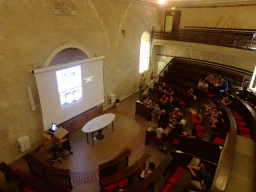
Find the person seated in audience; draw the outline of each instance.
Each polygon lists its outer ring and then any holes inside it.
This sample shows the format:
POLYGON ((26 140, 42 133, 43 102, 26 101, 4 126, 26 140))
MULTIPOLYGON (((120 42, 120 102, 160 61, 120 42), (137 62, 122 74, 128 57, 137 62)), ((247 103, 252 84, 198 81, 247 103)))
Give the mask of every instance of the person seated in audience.
POLYGON ((246 100, 248 96, 247 86, 245 86, 247 85, 243 86, 241 92, 240 90, 238 95, 241 99, 246 100))
POLYGON ((161 111, 159 104, 157 103, 155 103, 153 110, 151 114, 152 115, 152 119, 153 119, 160 114, 160 109, 161 111))
POLYGON ((211 127, 212 128, 219 128, 219 124, 221 123, 221 117, 220 116, 216 116, 212 118, 211 127))
POLYGON ((161 110, 159 115, 158 116, 158 127, 162 127, 164 129, 168 126, 169 120, 169 115, 167 114, 165 110, 161 110))
POLYGON ((180 123, 182 119, 182 117, 178 117, 180 118, 177 118, 177 122, 174 126, 170 133, 169 133, 167 137, 168 141, 172 144, 175 138, 180 136, 184 131, 183 125, 180 123))
POLYGON ((193 87, 191 87, 187 94, 187 97, 192 98, 194 95, 194 91, 193 87))
POLYGON ((163 82, 162 87, 162 92, 167 93, 169 89, 169 87, 165 84, 167 83, 163 82))
POLYGON ((163 130, 164 132, 163 128, 159 127, 157 123, 156 125, 153 126, 153 130, 151 131, 155 132, 157 138, 161 139, 162 138, 163 130))
POLYGON ((220 74, 218 77, 217 75, 213 83, 214 86, 219 86, 220 84, 220 80, 222 76, 220 74))
POLYGON ((170 99, 166 94, 163 94, 162 98, 160 100, 161 103, 164 104, 168 104, 168 103, 170 99))
POLYGON ((211 72, 205 79, 208 83, 210 83, 214 82, 215 78, 211 72))
POLYGON ((212 177, 211 172, 206 170, 205 165, 202 163, 201 162, 199 166, 186 165, 191 174, 193 178, 195 178, 196 180, 193 179, 191 182, 198 190, 202 190, 206 191, 210 190, 212 181, 212 177), (199 184, 198 182, 199 180, 199 184))
POLYGON ((228 90, 226 93, 226 97, 224 97, 221 101, 225 106, 226 104, 226 106, 231 104, 232 102, 232 96, 230 94, 232 93, 228 90))
POLYGON ((209 85, 208 84, 204 79, 202 82, 202 85, 203 83, 201 90, 204 92, 208 92, 209 85))
POLYGON ((148 105, 146 106, 149 108, 155 109, 154 108, 156 104, 154 99, 151 99, 151 103, 148 105))
POLYGON ((222 89, 219 90, 219 98, 221 98, 224 93, 225 95, 228 90, 228 82, 222 77, 220 80, 220 86, 218 86, 222 89))
POLYGON ((216 104, 214 104, 209 108, 207 108, 205 112, 206 112, 205 115, 210 115, 215 111, 213 110, 217 110, 217 108, 216 104))
POLYGON ((199 79, 199 81, 197 87, 198 89, 202 89, 203 83, 202 79, 199 79))
POLYGON ((153 172, 155 169, 156 168, 155 163, 151 162, 149 162, 148 167, 147 169, 146 167, 146 169, 142 171, 140 176, 142 179, 146 178, 149 174, 153 172))
POLYGON ((174 92, 174 90, 170 87, 166 94, 169 96, 173 96, 174 92))
POLYGON ((144 99, 144 104, 148 106, 149 105, 153 102, 152 101, 150 97, 151 96, 147 96, 145 100, 144 99))

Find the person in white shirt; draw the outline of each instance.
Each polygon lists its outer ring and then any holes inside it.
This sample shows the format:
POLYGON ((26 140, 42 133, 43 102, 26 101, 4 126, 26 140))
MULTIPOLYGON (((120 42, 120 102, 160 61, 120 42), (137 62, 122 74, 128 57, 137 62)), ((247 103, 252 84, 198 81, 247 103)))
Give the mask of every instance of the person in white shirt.
POLYGON ((145 179, 143 178, 145 178, 151 173, 155 170, 155 164, 153 162, 149 162, 148 168, 141 172, 141 176, 140 174, 141 178, 145 179))

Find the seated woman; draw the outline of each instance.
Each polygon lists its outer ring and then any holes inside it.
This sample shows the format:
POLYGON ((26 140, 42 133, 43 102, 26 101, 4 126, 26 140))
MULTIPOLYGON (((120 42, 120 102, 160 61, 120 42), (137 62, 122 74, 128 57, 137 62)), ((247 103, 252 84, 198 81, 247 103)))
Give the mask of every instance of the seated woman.
POLYGON ((151 96, 147 96, 145 100, 144 99, 144 104, 148 106, 149 105, 153 102, 152 101, 150 97, 151 96))
POLYGON ((154 108, 156 103, 155 102, 152 98, 151 101, 152 102, 148 105, 147 106, 148 108, 152 108, 153 109, 154 108))
POLYGON ((174 92, 174 90, 170 87, 168 91, 165 93, 168 94, 169 96, 173 96, 174 92))
POLYGON ((159 104, 154 102, 155 101, 153 101, 155 104, 153 110, 151 114, 152 115, 152 119, 153 119, 160 114, 160 109, 161 111, 159 104))
POLYGON ((161 103, 164 104, 168 104, 169 100, 170 100, 168 96, 165 95, 167 94, 163 94, 162 98, 160 100, 161 103))
POLYGON ((225 106, 226 104, 226 106, 231 104, 232 102, 232 96, 230 94, 232 93, 228 90, 226 93, 226 97, 224 97, 221 101, 225 106))

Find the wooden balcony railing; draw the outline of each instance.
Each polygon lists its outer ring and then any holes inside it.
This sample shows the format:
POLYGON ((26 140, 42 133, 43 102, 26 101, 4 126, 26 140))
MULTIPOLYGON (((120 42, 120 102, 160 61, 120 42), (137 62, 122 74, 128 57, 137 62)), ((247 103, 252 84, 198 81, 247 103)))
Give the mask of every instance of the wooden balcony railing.
POLYGON ((255 51, 256 49, 256 39, 254 40, 255 35, 256 37, 256 28, 255 30, 245 29, 238 29, 216 28, 196 27, 192 27, 188 26, 181 29, 178 35, 172 35, 171 33, 159 32, 153 32, 153 38, 155 39, 172 40, 190 42, 198 43, 215 45, 220 46, 229 47, 246 50, 249 51, 255 51))

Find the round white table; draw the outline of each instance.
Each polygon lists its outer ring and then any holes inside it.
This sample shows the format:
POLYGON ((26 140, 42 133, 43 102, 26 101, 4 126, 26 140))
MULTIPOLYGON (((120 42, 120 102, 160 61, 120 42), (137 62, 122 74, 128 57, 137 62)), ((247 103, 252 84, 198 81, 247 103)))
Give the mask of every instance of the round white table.
POLYGON ((94 118, 88 122, 83 126, 82 131, 86 133, 87 135, 87 143, 89 143, 88 137, 88 133, 92 133, 92 141, 94 147, 94 141, 93 134, 94 132, 104 128, 105 127, 107 127, 112 121, 112 131, 114 131, 113 120, 115 119, 115 115, 111 113, 109 113, 107 114, 101 115, 94 118))

